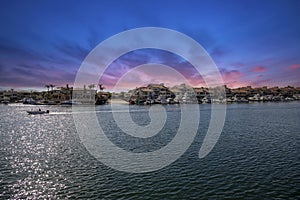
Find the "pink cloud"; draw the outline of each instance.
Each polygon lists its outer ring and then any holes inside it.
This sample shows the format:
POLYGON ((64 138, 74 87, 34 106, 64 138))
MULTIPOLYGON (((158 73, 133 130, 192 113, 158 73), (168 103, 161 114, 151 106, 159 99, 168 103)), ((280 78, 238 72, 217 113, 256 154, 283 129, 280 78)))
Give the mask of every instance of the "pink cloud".
POLYGON ((295 70, 300 69, 300 64, 294 64, 292 65, 287 67, 288 70, 295 70))
POLYGON ((266 71, 266 68, 262 66, 257 66, 253 68, 250 70, 253 72, 261 73, 266 71))
POLYGON ((222 76, 225 84, 229 87, 237 87, 245 85, 245 82, 243 81, 242 80, 243 73, 238 70, 228 70, 224 68, 220 70, 222 76))
POLYGON ((229 80, 230 81, 238 79, 242 76, 242 73, 238 70, 231 70, 229 71, 225 69, 222 69, 221 72, 222 75, 225 80, 229 80))

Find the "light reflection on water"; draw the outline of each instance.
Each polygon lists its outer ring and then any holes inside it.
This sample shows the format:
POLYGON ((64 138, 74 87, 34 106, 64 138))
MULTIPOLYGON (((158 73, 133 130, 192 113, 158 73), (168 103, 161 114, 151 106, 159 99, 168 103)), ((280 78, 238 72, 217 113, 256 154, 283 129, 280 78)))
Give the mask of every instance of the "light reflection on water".
MULTIPOLYGON (((267 104, 236 104, 228 105, 227 117, 224 129, 219 142, 210 154, 202 160, 198 160, 198 152, 203 138, 208 126, 210 105, 201 105, 201 122, 198 135, 191 147, 181 158, 171 165, 159 171, 143 174, 129 174, 113 170, 103 165, 88 154, 77 135, 71 113, 71 107, 49 106, 41 106, 43 110, 49 109, 51 114, 39 115, 27 115, 26 110, 37 109, 39 106, 29 106, 18 104, 6 106, 0 104, 0 197, 6 199, 14 199, 27 198, 31 199, 58 198, 131 199, 141 198, 146 199, 187 199, 191 198, 200 199, 222 199, 226 198, 239 199, 269 199, 273 198, 284 199, 297 199, 297 185, 299 181, 300 167, 299 145, 300 133, 300 103, 269 103, 267 104)), ((178 126, 180 114, 177 107, 167 106, 169 120, 163 132, 152 139, 143 141, 130 138, 122 133, 113 121, 110 106, 97 106, 96 110, 97 116, 102 119, 101 125, 113 142, 126 150, 137 152, 151 151, 165 145, 172 139, 174 131, 178 126)), ((148 123, 147 107, 141 107, 133 106, 132 118, 140 125, 148 123)), ((121 105, 119 112, 123 112, 121 105)))

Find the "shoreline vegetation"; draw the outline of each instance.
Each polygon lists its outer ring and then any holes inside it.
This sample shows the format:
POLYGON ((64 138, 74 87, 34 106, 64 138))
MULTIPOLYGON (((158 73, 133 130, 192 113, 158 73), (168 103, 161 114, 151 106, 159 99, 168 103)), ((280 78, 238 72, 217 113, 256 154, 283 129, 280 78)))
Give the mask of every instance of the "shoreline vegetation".
POLYGON ((160 84, 151 84, 133 89, 126 92, 110 92, 104 91, 105 87, 101 84, 96 85, 92 84, 87 87, 79 88, 73 88, 68 85, 61 87, 56 87, 53 85, 44 85, 48 90, 39 92, 26 91, 4 90, 0 91, 0 103, 6 104, 11 103, 18 103, 38 105, 69 105, 92 104, 101 105, 109 103, 145 105, 160 104, 199 103, 197 104, 222 103, 238 103, 261 102, 275 102, 298 101, 300 100, 300 87, 287 86, 285 87, 266 87, 268 86, 253 88, 250 86, 230 89, 226 86, 210 88, 204 87, 192 87, 186 84, 182 84, 171 87, 167 87, 162 83, 160 84))

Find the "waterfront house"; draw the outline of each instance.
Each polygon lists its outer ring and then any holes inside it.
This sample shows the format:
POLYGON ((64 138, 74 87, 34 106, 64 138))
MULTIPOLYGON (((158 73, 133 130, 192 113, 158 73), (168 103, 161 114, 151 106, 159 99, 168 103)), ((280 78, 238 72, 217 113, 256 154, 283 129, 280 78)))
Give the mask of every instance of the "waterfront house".
POLYGON ((165 84, 149 84, 148 86, 144 87, 139 87, 131 91, 130 90, 131 96, 131 100, 142 102, 148 100, 157 100, 157 102, 170 98, 174 99, 175 98, 175 94, 167 87, 163 85, 165 84))

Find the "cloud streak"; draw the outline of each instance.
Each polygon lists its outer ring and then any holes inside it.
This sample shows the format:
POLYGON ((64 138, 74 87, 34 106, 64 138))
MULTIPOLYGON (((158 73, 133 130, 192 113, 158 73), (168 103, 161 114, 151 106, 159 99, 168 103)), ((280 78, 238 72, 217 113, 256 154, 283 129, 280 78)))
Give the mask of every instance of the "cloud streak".
POLYGON ((257 73, 262 73, 266 71, 266 67, 262 66, 258 66, 251 68, 251 71, 257 73))
POLYGON ((287 67, 287 69, 291 71, 295 71, 300 69, 300 64, 294 64, 287 67))

